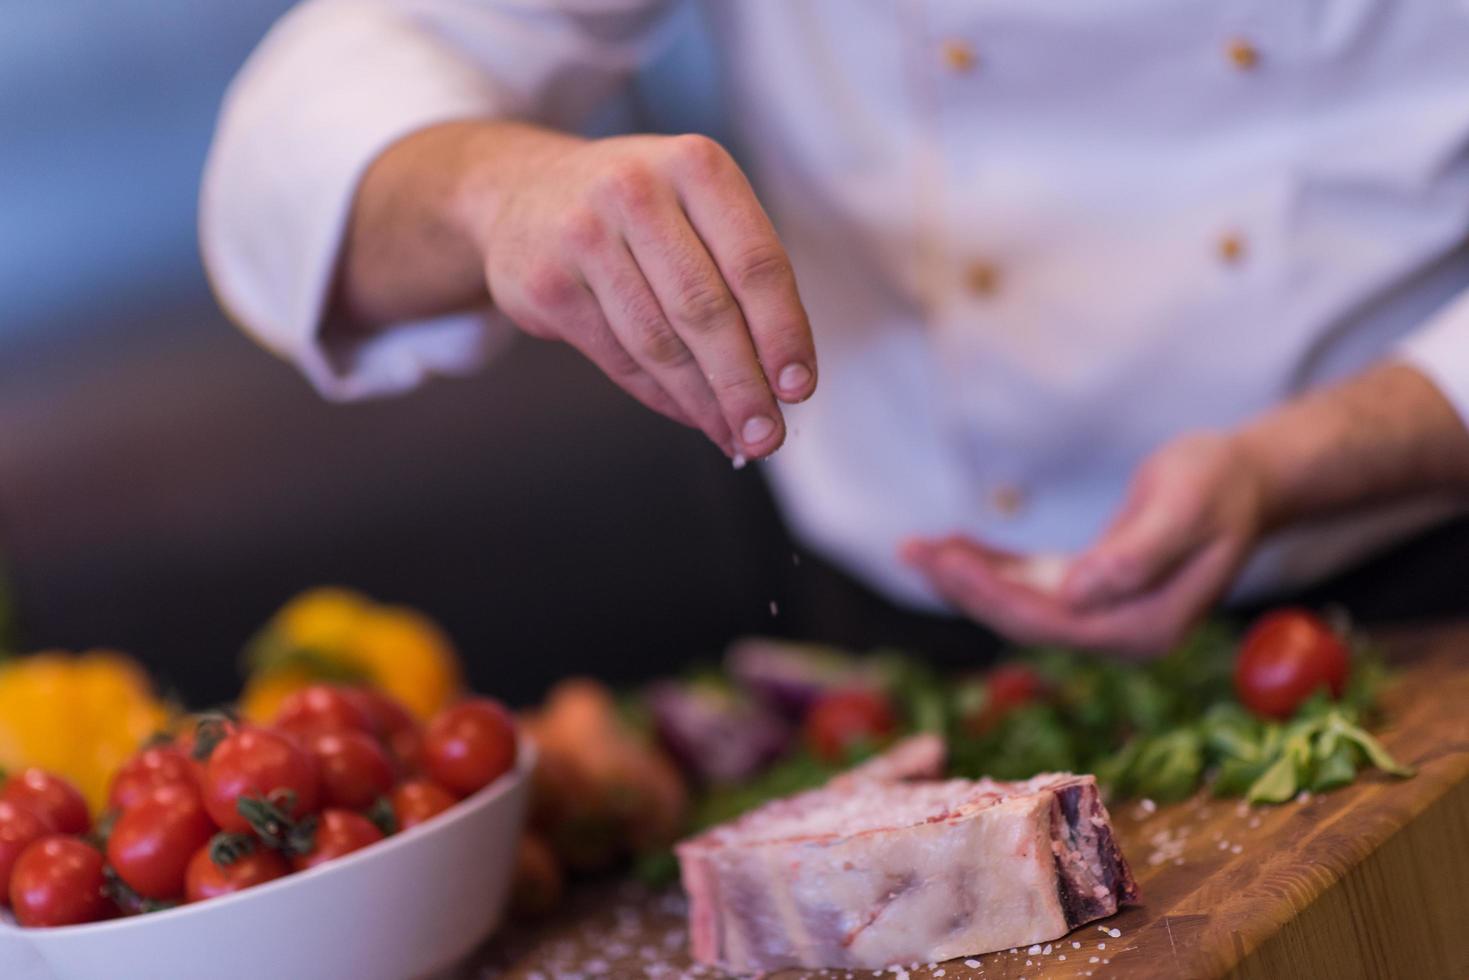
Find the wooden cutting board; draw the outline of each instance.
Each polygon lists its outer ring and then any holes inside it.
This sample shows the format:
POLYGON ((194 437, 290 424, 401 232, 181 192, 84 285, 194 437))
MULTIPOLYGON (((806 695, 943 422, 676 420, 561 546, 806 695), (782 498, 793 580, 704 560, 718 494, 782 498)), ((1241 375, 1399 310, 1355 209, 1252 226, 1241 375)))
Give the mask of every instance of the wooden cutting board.
MULTIPOLYGON (((1142 903, 1049 944, 906 969, 908 978, 1206 978, 1210 977, 1469 978, 1469 627, 1446 627, 1397 637, 1390 642, 1391 659, 1401 670, 1385 697, 1386 721, 1378 733, 1394 755, 1419 769, 1405 782, 1371 772, 1342 790, 1273 807, 1254 807, 1202 796, 1165 808, 1125 802, 1112 811, 1122 844, 1142 889, 1142 903)), ((597 977, 715 977, 718 973, 691 965, 686 955, 682 897, 676 892, 653 894, 629 884, 582 890, 556 917, 536 930, 508 929, 475 959, 482 976, 553 980, 597 977)), ((840 970, 775 974, 779 979, 848 976, 840 970)))

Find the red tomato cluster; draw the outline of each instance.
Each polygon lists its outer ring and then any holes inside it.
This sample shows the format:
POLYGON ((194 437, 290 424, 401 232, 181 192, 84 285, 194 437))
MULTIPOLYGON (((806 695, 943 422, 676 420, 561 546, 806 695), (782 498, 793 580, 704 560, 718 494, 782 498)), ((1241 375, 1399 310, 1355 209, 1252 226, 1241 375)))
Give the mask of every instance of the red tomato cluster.
POLYGON ((431 819, 514 767, 517 739, 512 716, 493 699, 465 698, 422 727, 404 707, 377 691, 324 684, 306 688, 287 698, 272 726, 259 726, 211 715, 172 742, 148 745, 117 771, 109 790, 109 812, 94 830, 83 797, 64 780, 36 768, 16 773, 0 786, 0 906, 9 905, 20 925, 41 927, 76 924, 219 897, 323 864, 431 819))

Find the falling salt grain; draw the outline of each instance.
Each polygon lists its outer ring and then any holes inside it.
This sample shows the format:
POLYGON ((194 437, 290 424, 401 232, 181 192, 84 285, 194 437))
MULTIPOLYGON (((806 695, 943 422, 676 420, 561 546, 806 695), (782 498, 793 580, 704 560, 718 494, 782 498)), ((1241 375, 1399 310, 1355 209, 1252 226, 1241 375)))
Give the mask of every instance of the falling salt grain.
POLYGON ((779 615, 778 603, 774 600, 770 600, 769 606, 770 616, 775 617, 779 615))
POLYGON ((732 458, 732 466, 734 470, 742 470, 746 465, 748 461, 745 455, 741 453, 736 453, 732 458))
POLYGON ((1157 805, 1155 801, 1149 798, 1143 798, 1139 804, 1144 813, 1149 814, 1155 813, 1157 809, 1157 805))

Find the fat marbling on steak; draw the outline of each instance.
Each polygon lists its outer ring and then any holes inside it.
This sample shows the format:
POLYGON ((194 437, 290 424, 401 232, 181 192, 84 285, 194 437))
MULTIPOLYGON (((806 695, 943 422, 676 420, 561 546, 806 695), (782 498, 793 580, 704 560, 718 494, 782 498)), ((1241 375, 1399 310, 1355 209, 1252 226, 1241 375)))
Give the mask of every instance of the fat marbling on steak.
POLYGON ((917 736, 820 788, 770 803, 680 844, 676 850, 690 904, 691 947, 695 959, 739 974, 788 967, 878 968, 897 963, 938 961, 1057 939, 1077 926, 1115 913, 1120 904, 1136 899, 1137 888, 1112 832, 1109 818, 1091 775, 1043 774, 1021 782, 939 780, 944 745, 935 736, 917 736))

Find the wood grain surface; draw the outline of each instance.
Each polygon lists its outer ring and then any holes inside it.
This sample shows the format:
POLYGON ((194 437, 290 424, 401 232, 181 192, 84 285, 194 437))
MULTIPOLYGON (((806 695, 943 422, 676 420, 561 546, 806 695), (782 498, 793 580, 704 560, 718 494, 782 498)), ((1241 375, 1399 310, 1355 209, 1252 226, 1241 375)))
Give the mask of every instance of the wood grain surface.
MULTIPOLYGON (((1277 806, 1253 808, 1200 795, 1179 805, 1154 808, 1134 801, 1115 806, 1112 817, 1142 890, 1142 903, 1050 943, 937 964, 914 964, 883 976, 912 978, 1210 978, 1214 977, 1469 978, 1469 627, 1447 627, 1399 636, 1389 646, 1399 673, 1385 696, 1386 718, 1378 733, 1396 757, 1418 768, 1418 775, 1403 782, 1372 771, 1342 790, 1277 806)), ((554 920, 534 930, 510 928, 490 945, 474 964, 480 976, 552 980, 585 978, 714 977, 718 973, 692 965, 686 955, 682 897, 677 892, 651 894, 630 884, 582 890, 554 920)), ((847 977, 848 970, 785 971, 770 978, 847 977)), ((872 977, 872 971, 851 971, 851 977, 872 977)))

